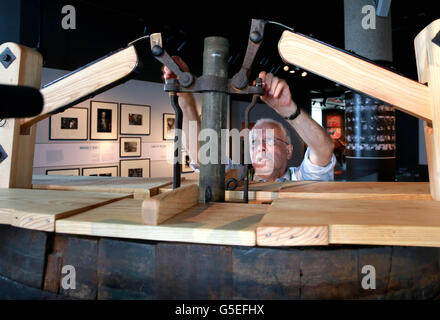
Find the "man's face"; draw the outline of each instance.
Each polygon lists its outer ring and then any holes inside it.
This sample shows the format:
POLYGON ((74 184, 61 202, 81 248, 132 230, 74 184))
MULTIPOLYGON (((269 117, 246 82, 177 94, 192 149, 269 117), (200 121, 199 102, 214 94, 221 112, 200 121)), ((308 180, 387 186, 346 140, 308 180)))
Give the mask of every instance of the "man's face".
POLYGON ((252 164, 257 175, 263 177, 277 178, 284 174, 287 167, 287 163, 292 155, 292 145, 288 145, 283 132, 276 124, 270 123, 262 123, 255 127, 254 128, 250 137, 250 148, 252 164))

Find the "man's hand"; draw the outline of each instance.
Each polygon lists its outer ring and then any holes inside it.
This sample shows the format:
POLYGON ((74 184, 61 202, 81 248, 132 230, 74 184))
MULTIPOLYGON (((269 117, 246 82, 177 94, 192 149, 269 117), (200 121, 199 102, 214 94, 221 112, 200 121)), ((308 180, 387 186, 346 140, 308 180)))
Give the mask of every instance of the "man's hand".
POLYGON ((271 107, 276 111, 283 117, 287 117, 293 114, 297 109, 297 105, 292 99, 290 89, 286 81, 274 76, 273 74, 262 71, 259 76, 263 81, 264 87, 266 90, 266 94, 260 98, 262 101, 271 107))

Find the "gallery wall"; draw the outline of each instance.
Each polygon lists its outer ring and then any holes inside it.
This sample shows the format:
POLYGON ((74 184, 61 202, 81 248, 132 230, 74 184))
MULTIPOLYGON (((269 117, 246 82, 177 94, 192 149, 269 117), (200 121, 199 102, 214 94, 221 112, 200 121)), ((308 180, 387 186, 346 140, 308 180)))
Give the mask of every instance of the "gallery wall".
MULTIPOLYGON (((45 175, 47 170, 79 168, 81 173, 83 168, 115 166, 119 166, 119 137, 134 137, 130 135, 121 135, 118 128, 118 140, 112 141, 90 140, 90 107, 91 101, 97 101, 143 105, 150 105, 150 135, 139 135, 142 139, 142 157, 123 158, 130 159, 152 158, 146 147, 156 142, 157 146, 166 145, 173 145, 172 141, 163 141, 163 113, 174 113, 169 100, 168 94, 163 92, 163 84, 136 80, 131 80, 81 103, 73 107, 89 109, 88 118, 88 141, 49 140, 49 118, 37 123, 37 130, 33 174, 40 175, 45 175)), ((172 177, 172 165, 165 160, 150 160, 150 177, 172 177)), ((67 71, 47 68, 43 68, 42 77, 42 86, 68 73, 67 71)), ((194 173, 186 173, 182 176, 191 179, 198 179, 198 175, 194 173)), ((201 103, 200 96, 195 96, 199 107, 201 103)))

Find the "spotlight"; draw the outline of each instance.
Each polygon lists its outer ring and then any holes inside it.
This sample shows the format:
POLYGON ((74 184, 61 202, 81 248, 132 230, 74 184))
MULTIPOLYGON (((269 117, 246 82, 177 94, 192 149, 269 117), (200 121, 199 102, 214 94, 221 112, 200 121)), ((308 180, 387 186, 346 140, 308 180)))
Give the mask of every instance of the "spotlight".
POLYGON ((296 73, 295 72, 295 70, 290 70, 289 72, 292 74, 296 73))
POLYGON ((286 64, 286 66, 284 66, 283 70, 287 72, 288 70, 289 72, 289 68, 286 64))
POLYGON ((303 71, 301 75, 302 77, 306 77, 307 76, 307 72, 305 71, 303 71))

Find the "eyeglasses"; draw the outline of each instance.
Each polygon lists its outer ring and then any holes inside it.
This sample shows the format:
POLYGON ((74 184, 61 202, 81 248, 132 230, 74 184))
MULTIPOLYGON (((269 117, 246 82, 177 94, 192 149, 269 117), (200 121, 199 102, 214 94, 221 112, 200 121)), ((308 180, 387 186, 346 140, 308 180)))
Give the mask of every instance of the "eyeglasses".
POLYGON ((255 147, 260 145, 263 141, 265 145, 269 147, 273 147, 277 141, 280 142, 287 144, 285 145, 290 145, 287 142, 278 138, 272 137, 268 137, 264 139, 256 138, 255 138, 251 140, 251 147, 255 148, 255 147))

